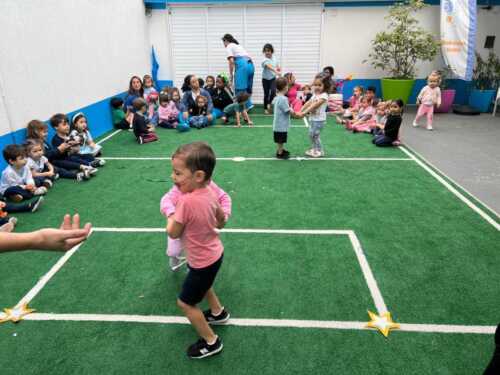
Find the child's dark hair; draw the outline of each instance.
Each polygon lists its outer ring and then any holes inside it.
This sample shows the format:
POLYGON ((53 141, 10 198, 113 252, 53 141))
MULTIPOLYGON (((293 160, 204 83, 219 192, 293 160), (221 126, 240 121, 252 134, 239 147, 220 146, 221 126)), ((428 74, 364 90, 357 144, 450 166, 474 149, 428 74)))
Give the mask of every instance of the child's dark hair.
POLYGON ((160 93, 159 97, 159 101, 160 103, 164 103, 166 102, 168 103, 170 99, 169 95, 163 92, 161 93, 160 93))
POLYGON ((110 100, 110 104, 113 109, 120 109, 123 105, 124 102, 122 98, 118 97, 114 97, 110 100))
POLYGON ((74 127, 78 120, 82 118, 86 118, 86 116, 81 112, 79 112, 74 115, 73 116, 71 120, 71 128, 74 129, 74 127))
POLYGON ((185 76, 181 90, 184 92, 191 90, 190 83, 190 81, 193 75, 191 74, 187 74, 189 75, 185 76))
POLYGON ((129 82, 129 87, 128 94, 132 95, 136 95, 139 93, 141 97, 144 95, 144 90, 143 83, 140 77, 136 76, 132 76, 129 82), (139 91, 140 92, 135 91, 132 86, 132 82, 135 78, 136 79, 141 83, 141 87, 139 91))
POLYGON ((266 43, 263 48, 262 52, 265 53, 267 49, 268 50, 272 53, 274 53, 274 49, 273 47, 270 43, 266 43))
POLYGON ((221 79, 224 84, 224 86, 227 86, 228 82, 227 81, 227 77, 226 77, 223 75, 218 74, 216 78, 219 79, 221 79))
POLYGON ((165 94, 169 95, 172 88, 171 86, 164 86, 160 91, 160 95, 163 94, 165 94))
POLYGON ((38 146, 42 148, 43 151, 43 144, 41 140, 37 139, 27 139, 24 145, 26 152, 28 155, 33 148, 38 146))
POLYGON ((3 151, 3 156, 6 162, 10 164, 10 162, 16 161, 17 158, 21 156, 25 157, 26 155, 26 151, 24 147, 20 145, 15 144, 11 144, 6 146, 3 151))
POLYGON ((65 122, 69 122, 65 114, 59 113, 52 116, 49 121, 51 126, 54 128, 56 128, 60 125, 65 122))
POLYGON ((225 34, 222 38, 222 40, 227 42, 232 43, 239 44, 237 40, 230 34, 225 34))
POLYGON ((216 157, 211 147, 206 142, 193 142, 193 143, 182 145, 176 150, 172 156, 172 159, 177 158, 183 158, 185 162, 186 167, 193 173, 199 170, 203 171, 205 174, 205 181, 210 180, 216 163, 216 157))
POLYGON ((141 97, 133 100, 132 104, 135 111, 139 111, 143 108, 147 106, 147 104, 145 100, 141 97))
POLYGON ((366 91, 370 91, 374 93, 375 95, 376 91, 376 87, 372 86, 368 86, 366 90, 366 91))
POLYGON ((154 86, 154 84, 153 80, 151 76, 152 75, 146 74, 143 76, 142 82, 145 83, 143 82, 147 79, 151 79, 151 80, 154 86))
POLYGON ((331 85, 331 82, 329 78, 323 73, 320 73, 316 75, 315 80, 319 80, 322 82, 324 89, 324 91, 322 92, 328 93, 330 89, 331 85))
POLYGON ((36 139, 40 139, 40 135, 39 132, 43 130, 47 130, 48 126, 43 122, 35 119, 36 120, 31 120, 27 125, 27 138, 36 139))
POLYGON ((394 103, 400 107, 401 109, 401 114, 403 113, 404 109, 404 101, 401 99, 395 99, 397 100, 393 100, 392 103, 394 103))
POLYGON ((236 95, 236 101, 239 103, 243 103, 247 101, 250 97, 250 94, 246 92, 241 92, 236 95))
POLYGON ((201 95, 199 95, 198 97, 197 95, 196 102, 197 104, 199 101, 203 101, 204 105, 207 104, 208 100, 205 96, 201 95))
POLYGON ((323 68, 323 71, 328 71, 331 77, 332 76, 334 75, 334 68, 331 66, 327 66, 323 68))
POLYGON ((287 78, 283 77, 278 77, 276 80, 276 87, 277 91, 284 91, 282 90, 288 87, 288 82, 287 78))
POLYGON ((198 80, 200 88, 204 87, 205 83, 205 82, 201 77, 199 78, 198 79, 198 80))
POLYGON ((206 79, 205 80, 206 83, 210 78, 214 83, 215 85, 215 77, 211 75, 207 75, 206 79))

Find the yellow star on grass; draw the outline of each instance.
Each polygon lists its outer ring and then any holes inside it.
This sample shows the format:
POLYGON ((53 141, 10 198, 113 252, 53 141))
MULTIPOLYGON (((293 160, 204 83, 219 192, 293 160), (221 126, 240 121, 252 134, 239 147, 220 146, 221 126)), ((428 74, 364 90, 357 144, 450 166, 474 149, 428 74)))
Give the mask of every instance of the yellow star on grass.
POLYGON ((401 327, 396 323, 392 320, 390 312, 385 312, 380 316, 368 310, 368 314, 371 320, 367 323, 367 327, 379 329, 378 330, 387 338, 391 329, 397 329, 401 327))
POLYGON ((14 323, 16 323, 23 319, 26 315, 30 314, 37 310, 29 308, 27 304, 22 304, 22 305, 11 308, 6 308, 4 309, 4 313, 0 313, 0 323, 11 321, 14 323))

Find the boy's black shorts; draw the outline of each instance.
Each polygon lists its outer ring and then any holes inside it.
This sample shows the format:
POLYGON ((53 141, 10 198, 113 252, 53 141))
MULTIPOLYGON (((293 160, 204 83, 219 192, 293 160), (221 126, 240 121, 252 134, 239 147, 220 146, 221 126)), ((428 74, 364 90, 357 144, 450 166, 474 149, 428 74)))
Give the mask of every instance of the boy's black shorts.
POLYGON ((189 305, 194 306, 203 300, 206 293, 212 286, 223 260, 223 254, 219 259, 208 267, 198 269, 192 268, 188 265, 189 271, 183 284, 181 292, 178 297, 183 302, 189 305))
POLYGON ((274 137, 274 142, 277 143, 283 144, 287 142, 287 132, 275 132, 273 133, 274 137))

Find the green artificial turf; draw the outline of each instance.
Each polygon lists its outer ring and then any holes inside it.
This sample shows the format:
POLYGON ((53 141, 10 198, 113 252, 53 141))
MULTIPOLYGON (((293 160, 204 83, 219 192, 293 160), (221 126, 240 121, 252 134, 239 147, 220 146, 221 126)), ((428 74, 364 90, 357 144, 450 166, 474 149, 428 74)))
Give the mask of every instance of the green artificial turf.
MULTIPOLYGON (((500 300, 500 237, 497 231, 413 161, 289 160, 247 161, 218 160, 213 180, 233 197, 233 213, 227 228, 322 229, 350 229, 358 236, 383 297, 396 322, 483 325, 495 325, 499 323, 498 304, 500 300)), ((2 374, 59 373, 158 373, 162 372, 235 374, 272 373, 407 374, 462 374, 481 373, 492 351, 493 335, 394 332, 386 339, 376 332, 362 331, 240 327, 219 327, 225 346, 222 356, 197 363, 184 358, 184 348, 196 338, 190 326, 129 323, 24 322, 0 324, 0 359, 2 374)), ((221 236, 227 252, 215 289, 235 318, 254 318, 367 321, 366 310, 375 308, 351 245, 346 236, 311 236, 227 233, 221 236)), ((184 271, 172 274, 166 267, 164 233, 94 233, 31 303, 39 312, 180 315, 174 301, 183 281, 184 271)), ((65 212, 79 212, 83 221, 91 221, 95 227, 165 227, 165 220, 159 212, 159 199, 171 188, 169 160, 110 160, 90 182, 58 181, 38 214, 19 214, 18 232, 58 225, 65 212)), ((273 157, 272 128, 217 128, 182 133, 159 129, 160 142, 139 146, 130 132, 120 132, 103 144, 105 157, 169 157, 179 144, 196 140, 209 141, 219 157, 273 157)), ((14 305, 62 255, 48 252, 21 252, 1 255, 0 308, 14 305)), ((331 121, 321 135, 328 157, 408 158, 399 148, 375 148, 366 134, 350 134, 331 121)), ((308 147, 307 128, 295 127, 290 130, 288 147, 293 156, 301 156, 308 147)), ((272 117, 254 116, 255 124, 270 125, 272 117)))

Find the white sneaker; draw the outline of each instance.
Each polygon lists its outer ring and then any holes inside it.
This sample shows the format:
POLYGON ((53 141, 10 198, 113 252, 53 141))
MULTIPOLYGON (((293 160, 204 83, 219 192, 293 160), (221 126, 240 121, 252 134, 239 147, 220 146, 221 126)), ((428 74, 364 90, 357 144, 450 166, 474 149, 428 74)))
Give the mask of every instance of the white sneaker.
POLYGON ((44 179, 43 185, 45 188, 50 189, 53 185, 52 181, 50 179, 46 179, 45 181, 44 179))
POLYGON ((170 256, 172 257, 169 257, 169 265, 171 269, 173 272, 177 271, 180 267, 186 263, 186 259, 187 258, 178 256, 179 257, 174 256, 170 256))
POLYGON ((419 125, 415 120, 412 125, 414 126, 412 127, 418 127, 419 125))
POLYGON ((90 176, 94 176, 98 171, 98 169, 90 166, 83 166, 83 169, 82 169, 84 173, 87 172, 90 176))
POLYGON ((47 193, 47 188, 45 187, 38 187, 34 192, 33 194, 36 195, 43 195, 47 193))
POLYGON ((305 155, 312 157, 314 156, 314 150, 312 149, 308 149, 310 150, 305 151, 305 155))
POLYGON ((427 125, 426 129, 432 131, 433 129, 432 125, 428 124, 430 125, 427 125))
POLYGON ((323 156, 322 152, 318 150, 313 150, 313 154, 312 157, 314 158, 318 158, 323 156))

